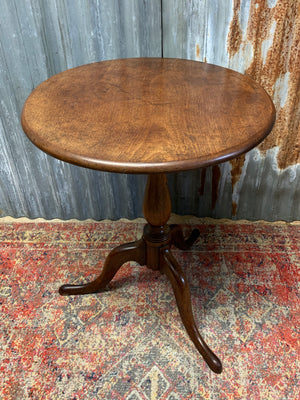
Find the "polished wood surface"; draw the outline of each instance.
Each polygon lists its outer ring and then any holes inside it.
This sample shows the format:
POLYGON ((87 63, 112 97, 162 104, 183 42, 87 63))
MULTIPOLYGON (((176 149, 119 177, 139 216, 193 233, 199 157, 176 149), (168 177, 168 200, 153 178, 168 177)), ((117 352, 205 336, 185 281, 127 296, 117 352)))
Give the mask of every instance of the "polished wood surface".
POLYGON ((249 77, 225 68, 200 62, 177 59, 140 58, 107 61, 85 65, 55 75, 38 86, 27 99, 22 112, 22 125, 25 132, 35 145, 55 157, 74 164, 107 171, 131 173, 146 173, 180 171, 202 167, 227 160, 247 151, 262 141, 272 128, 275 118, 275 112, 273 104, 266 92, 249 77))

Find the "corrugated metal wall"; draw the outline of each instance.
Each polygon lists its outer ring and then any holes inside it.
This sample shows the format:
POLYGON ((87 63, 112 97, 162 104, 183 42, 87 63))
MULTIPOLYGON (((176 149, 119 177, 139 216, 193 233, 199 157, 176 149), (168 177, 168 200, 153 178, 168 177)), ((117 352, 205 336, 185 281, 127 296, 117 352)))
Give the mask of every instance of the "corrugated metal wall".
POLYGON ((223 0, 87 0, 0 0, 0 215, 54 218, 93 218, 97 219, 141 216, 145 176, 112 174, 84 169, 61 162, 46 155, 32 145, 22 131, 19 120, 23 103, 33 88, 46 78, 65 69, 90 62, 115 58, 150 56, 178 57, 210 62, 250 74, 265 87, 274 100, 278 116, 274 131, 263 144, 237 160, 210 168, 169 175, 174 213, 204 216, 275 220, 300 220, 300 146, 299 142, 300 22, 300 0, 223 0))

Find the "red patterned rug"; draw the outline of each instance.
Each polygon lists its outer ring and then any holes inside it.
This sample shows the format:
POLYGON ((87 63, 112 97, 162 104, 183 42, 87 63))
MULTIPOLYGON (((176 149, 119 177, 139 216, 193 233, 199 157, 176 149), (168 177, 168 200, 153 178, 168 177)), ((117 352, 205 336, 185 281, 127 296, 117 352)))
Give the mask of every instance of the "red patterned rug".
MULTIPOLYGON (((111 290, 98 294, 83 296, 63 297, 58 294, 58 287, 64 283, 77 283, 90 280, 99 274, 104 258, 115 245, 140 238, 143 222, 39 222, 1 221, 0 226, 0 268, 1 272, 0 303, 1 315, 0 338, 0 400, 47 399, 51 400, 108 399, 146 400, 163 399, 173 400, 186 399, 267 399, 298 400, 300 375, 299 348, 299 322, 300 224, 232 222, 205 220, 197 225, 202 234, 191 250, 172 252, 185 269, 191 289, 193 307, 198 327, 208 344, 223 362, 223 373, 217 376, 209 370, 187 335, 181 322, 171 287, 165 276, 133 263, 124 265, 109 286, 111 290)), ((185 224, 186 231, 190 230, 192 224, 185 224)))

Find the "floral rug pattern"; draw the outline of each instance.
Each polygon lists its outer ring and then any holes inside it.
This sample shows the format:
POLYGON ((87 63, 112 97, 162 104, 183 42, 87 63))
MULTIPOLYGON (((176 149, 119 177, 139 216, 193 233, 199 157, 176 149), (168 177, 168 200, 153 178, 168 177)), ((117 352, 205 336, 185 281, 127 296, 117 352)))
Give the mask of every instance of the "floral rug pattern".
MULTIPOLYGON (((195 349, 181 322, 170 283, 163 275, 133 263, 125 263, 104 293, 81 296, 62 297, 58 293, 59 286, 65 283, 87 282, 98 275, 108 251, 119 244, 140 238, 143 227, 142 222, 78 222, 74 221, 60 222, 21 222, 17 220, 8 223, 0 223, 0 400, 77 400, 81 399, 170 400, 197 399, 215 400, 246 399, 299 400, 300 374, 300 298, 300 224, 205 221, 197 224, 202 234, 189 252, 173 249, 173 253, 185 270, 191 289, 193 309, 198 328, 208 344, 223 362, 223 372, 220 376, 211 372, 195 349)), ((185 224, 183 229, 189 232, 195 225, 185 224)))

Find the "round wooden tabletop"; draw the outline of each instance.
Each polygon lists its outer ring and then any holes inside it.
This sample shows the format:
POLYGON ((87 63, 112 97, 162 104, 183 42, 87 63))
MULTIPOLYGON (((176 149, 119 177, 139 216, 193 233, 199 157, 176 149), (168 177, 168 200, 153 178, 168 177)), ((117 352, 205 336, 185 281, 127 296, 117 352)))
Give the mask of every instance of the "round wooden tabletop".
POLYGON ((33 143, 47 153, 62 160, 85 167, 107 171, 129 173, 150 173, 186 170, 210 165, 228 160, 251 149, 263 140, 271 130, 275 120, 275 111, 272 101, 264 90, 249 77, 221 67, 205 63, 179 59, 138 58, 107 61, 85 65, 62 72, 41 83, 29 96, 22 111, 22 127, 33 143))

